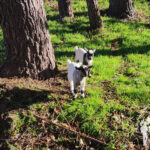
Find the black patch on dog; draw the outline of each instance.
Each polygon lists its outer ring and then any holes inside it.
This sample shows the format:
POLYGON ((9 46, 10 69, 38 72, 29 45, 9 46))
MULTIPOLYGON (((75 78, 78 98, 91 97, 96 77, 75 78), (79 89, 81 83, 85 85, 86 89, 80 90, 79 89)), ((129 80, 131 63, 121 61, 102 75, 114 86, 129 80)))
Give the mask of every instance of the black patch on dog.
POLYGON ((80 68, 76 67, 76 69, 81 71, 83 75, 83 77, 89 76, 88 75, 89 69, 87 68, 83 68, 83 66, 79 67, 80 68))
POLYGON ((85 91, 81 90, 81 94, 84 94, 84 92, 85 91))
POLYGON ((89 57, 87 56, 88 54, 89 53, 85 53, 83 57, 83 65, 88 65, 87 59, 85 59, 89 57))
POLYGON ((77 90, 75 88, 74 91, 75 95, 77 92, 77 90))

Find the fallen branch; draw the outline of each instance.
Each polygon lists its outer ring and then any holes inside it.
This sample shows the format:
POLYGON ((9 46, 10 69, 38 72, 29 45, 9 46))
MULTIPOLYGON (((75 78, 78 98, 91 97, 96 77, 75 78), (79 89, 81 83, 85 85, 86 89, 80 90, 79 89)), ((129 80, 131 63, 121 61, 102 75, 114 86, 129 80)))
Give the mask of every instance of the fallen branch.
POLYGON ((107 143, 102 141, 90 136, 83 133, 77 131, 73 129, 71 129, 73 128, 69 126, 65 126, 61 124, 59 124, 53 121, 49 120, 47 120, 47 119, 42 117, 38 115, 33 115, 36 117, 47 122, 47 123, 52 124, 58 127, 65 129, 65 130, 73 132, 75 134, 87 139, 101 144, 105 146, 109 145, 107 143))

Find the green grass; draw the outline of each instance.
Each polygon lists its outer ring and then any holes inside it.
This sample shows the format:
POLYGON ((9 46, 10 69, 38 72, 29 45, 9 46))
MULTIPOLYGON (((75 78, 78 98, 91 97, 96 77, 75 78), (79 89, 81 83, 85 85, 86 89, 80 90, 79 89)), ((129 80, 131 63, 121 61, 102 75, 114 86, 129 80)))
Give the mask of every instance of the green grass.
POLYGON ((6 58, 5 46, 4 48, 3 34, 1 28, 0 30, 0 67, 1 65, 5 60, 6 58))
MULTIPOLYGON (((92 77, 87 80, 86 97, 85 99, 79 99, 66 101, 61 107, 61 110, 56 117, 58 121, 65 123, 69 122, 71 124, 79 130, 96 138, 103 139, 109 144, 105 149, 112 149, 116 148, 124 149, 128 147, 128 142, 131 141, 133 136, 136 131, 139 117, 137 114, 150 103, 150 33, 150 29, 147 25, 149 22, 149 11, 148 4, 146 0, 135 1, 135 7, 136 11, 147 17, 142 17, 137 21, 124 21, 109 17, 105 15, 102 18, 104 24, 104 28, 98 33, 94 33, 89 30, 89 20, 87 14, 87 9, 85 1, 81 1, 73 0, 73 5, 75 16, 74 22, 66 18, 63 24, 59 22, 59 14, 54 7, 52 7, 45 5, 47 14, 49 29, 53 46, 55 51, 55 55, 57 60, 62 63, 59 69, 67 67, 66 59, 70 59, 74 60, 74 47, 77 46, 90 49, 96 49, 92 71, 92 77), (111 51, 112 42, 117 50, 111 51)), ((25 116, 17 120, 15 133, 21 131, 23 125, 28 121, 27 125, 35 135, 41 132, 36 128, 32 130, 37 121, 29 112, 24 114, 25 116)), ((1 61, 5 60, 4 46, 3 41, 2 32, 0 29, 0 51, 4 51, 0 57, 1 61)), ((108 0, 105 1, 99 0, 99 7, 102 9, 106 9, 109 5, 108 0)), ((59 107, 59 98, 54 104, 53 102, 48 105, 48 110, 53 110, 56 106, 59 107)), ((36 110, 41 111, 41 104, 32 105, 36 110)), ((57 3, 55 0, 53 3, 57 3)), ((61 98, 63 99, 63 94, 61 98)))

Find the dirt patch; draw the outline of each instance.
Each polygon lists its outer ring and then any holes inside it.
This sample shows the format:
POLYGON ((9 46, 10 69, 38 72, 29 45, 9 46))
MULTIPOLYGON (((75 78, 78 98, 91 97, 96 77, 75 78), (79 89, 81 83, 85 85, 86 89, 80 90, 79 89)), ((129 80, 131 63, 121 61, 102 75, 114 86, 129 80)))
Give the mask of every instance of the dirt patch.
POLYGON ((120 37, 116 38, 111 41, 111 50, 112 52, 115 51, 119 50, 120 46, 121 47, 123 39, 120 37))
POLYGON ((104 93, 104 100, 116 99, 120 98, 119 97, 116 92, 116 88, 111 81, 103 81, 101 82, 104 93))
POLYGON ((48 90, 56 92, 61 91, 60 89, 62 88, 64 90, 68 90, 69 86, 67 79, 67 74, 66 70, 63 70, 57 74, 58 75, 53 78, 51 78, 47 80, 34 80, 30 78, 0 78, 0 89, 5 89, 10 90, 14 88, 15 87, 26 89, 43 90, 48 90))
MULTIPOLYGON (((8 131, 12 128, 11 125, 13 121, 13 119, 14 118, 10 117, 10 114, 16 115, 18 113, 22 114, 25 110, 27 110, 31 111, 29 107, 33 104, 39 103, 43 103, 42 109, 44 110, 45 109, 49 110, 49 114, 53 117, 57 115, 60 110, 59 106, 53 109, 47 108, 48 107, 49 107, 48 103, 54 101, 54 105, 58 105, 57 104, 58 101, 60 106, 61 105, 66 101, 68 101, 71 97, 70 91, 69 88, 69 84, 67 80, 67 73, 65 69, 60 72, 55 77, 48 80, 38 81, 40 80, 34 80, 30 78, 0 78, 0 149, 9 149, 8 145, 6 141, 9 141, 13 143, 17 143, 23 147, 27 148, 29 142, 32 146, 32 142, 30 142, 26 139, 30 139, 30 141, 34 141, 35 138, 35 145, 39 143, 41 140, 41 145, 43 141, 44 142, 48 142, 46 137, 51 136, 48 134, 47 134, 41 137, 43 138, 36 138, 32 135, 28 133, 21 133, 18 135, 14 136, 10 135, 8 131), (19 140, 17 140, 18 138, 19 136, 19 140), (22 142, 22 144, 20 143, 18 142, 22 142)), ((48 113, 43 111, 42 115, 46 115, 48 113)), ((61 132, 57 128, 56 132, 61 132)), ((52 146, 55 145, 52 141, 52 146)), ((53 135, 51 134, 52 137, 53 135)))
POLYGON ((51 78, 48 80, 44 80, 42 81, 38 80, 34 80, 30 78, 10 78, 12 79, 4 78, 0 78, 0 107, 4 105, 6 105, 7 106, 5 110, 5 112, 8 112, 15 109, 24 108, 29 105, 32 104, 44 101, 46 102, 50 100, 51 99, 55 99, 59 100, 66 101, 71 98, 71 96, 69 88, 69 84, 67 80, 67 74, 66 70, 62 70, 58 75, 53 78, 51 78))

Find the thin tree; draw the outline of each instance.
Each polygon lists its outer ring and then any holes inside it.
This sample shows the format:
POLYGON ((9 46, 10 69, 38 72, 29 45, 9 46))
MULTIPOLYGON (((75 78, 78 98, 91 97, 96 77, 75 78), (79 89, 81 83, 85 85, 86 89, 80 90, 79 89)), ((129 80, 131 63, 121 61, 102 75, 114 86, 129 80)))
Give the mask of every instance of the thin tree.
POLYGON ((134 6, 134 1, 132 0, 110 0, 109 11, 108 11, 110 16, 112 16, 117 18, 130 19, 134 18, 135 13, 134 6))
POLYGON ((34 78, 46 78, 50 77, 54 73, 56 69, 55 58, 47 23, 46 15, 43 4, 43 0, 0 0, 0 13, 2 17, 1 25, 3 32, 5 45, 6 49, 7 59, 6 61, 0 70, 0 75, 3 77, 10 77, 15 76, 22 77, 22 76, 34 78))
POLYGON ((60 19, 61 20, 65 17, 70 17, 72 20, 74 17, 72 5, 72 0, 58 0, 59 13, 60 19))
POLYGON ((96 0, 86 0, 88 8, 88 13, 90 22, 90 26, 92 30, 98 29, 102 27, 103 27, 103 23, 100 17, 100 12, 98 8, 98 1, 96 0))

